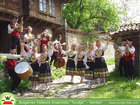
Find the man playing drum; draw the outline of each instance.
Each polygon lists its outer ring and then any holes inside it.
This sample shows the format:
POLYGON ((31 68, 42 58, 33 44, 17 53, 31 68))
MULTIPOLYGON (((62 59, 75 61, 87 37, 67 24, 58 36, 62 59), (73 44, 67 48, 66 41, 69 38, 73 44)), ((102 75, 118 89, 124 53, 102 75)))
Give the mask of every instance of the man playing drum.
POLYGON ((10 53, 7 57, 7 59, 8 71, 9 75, 12 79, 13 80, 11 89, 12 93, 15 93, 15 90, 19 84, 20 84, 21 80, 17 75, 18 74, 16 74, 14 69, 17 64, 17 58, 20 58, 20 55, 16 55, 16 49, 12 49, 11 51, 10 49, 10 53))

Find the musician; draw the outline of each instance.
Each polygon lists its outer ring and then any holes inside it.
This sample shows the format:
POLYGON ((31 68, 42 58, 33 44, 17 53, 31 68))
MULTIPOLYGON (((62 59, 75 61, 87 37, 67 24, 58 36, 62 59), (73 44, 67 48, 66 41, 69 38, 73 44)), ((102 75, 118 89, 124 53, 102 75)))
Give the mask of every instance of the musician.
POLYGON ((94 70, 94 65, 95 67, 94 60, 95 53, 94 48, 94 44, 90 44, 89 46, 89 50, 85 53, 85 58, 84 59, 88 67, 86 68, 85 75, 85 79, 89 80, 88 81, 89 87, 91 89, 94 81, 95 84, 94 70))
POLYGON ((15 93, 15 90, 19 84, 20 84, 21 80, 17 75, 18 74, 16 74, 14 69, 17 64, 17 58, 20 58, 20 55, 16 55, 16 49, 12 49, 11 51, 10 49, 10 53, 11 54, 7 55, 7 59, 8 71, 9 75, 13 81, 12 80, 12 85, 11 89, 12 93, 15 93))
POLYGON ((121 78, 125 72, 125 76, 127 76, 127 73, 125 67, 125 55, 126 43, 126 39, 124 37, 122 40, 122 45, 117 49, 121 56, 119 63, 120 76, 121 78), (123 72, 124 69, 124 73, 123 72))
POLYGON ((52 64, 52 63, 56 58, 57 56, 56 55, 58 52, 59 47, 61 46, 59 41, 55 40, 52 45, 51 52, 53 53, 51 57, 50 64, 51 66, 52 64))
POLYGON ((127 73, 129 78, 132 79, 134 78, 134 62, 135 52, 135 48, 132 44, 132 39, 128 39, 128 44, 126 44, 126 49, 125 53, 126 51, 125 57, 126 67, 125 65, 127 73), (127 53, 128 53, 128 54, 127 55, 127 53))
POLYGON ((97 49, 95 51, 95 57, 94 55, 95 61, 95 66, 94 73, 94 77, 97 78, 97 83, 98 81, 97 87, 101 86, 100 85, 100 82, 102 78, 104 82, 104 85, 108 85, 106 83, 106 79, 105 78, 109 77, 108 69, 104 58, 103 55, 104 57, 104 53, 108 46, 108 41, 107 39, 107 43, 105 47, 103 48, 101 48, 101 43, 98 39, 96 42, 96 45, 97 49))
POLYGON ((76 75, 81 77, 80 83, 82 83, 85 75, 85 68, 86 66, 84 60, 85 54, 84 49, 84 45, 82 44, 79 45, 77 56, 76 54, 77 68, 76 75))
POLYGON ((43 28, 44 31, 39 35, 38 34, 38 38, 40 41, 40 51, 42 54, 42 45, 44 45, 44 44, 48 47, 49 42, 51 39, 52 35, 48 33, 48 31, 46 27, 43 28))
MULTIPOLYGON (((14 15, 13 17, 12 15, 12 21, 9 25, 8 23, 8 32, 11 36, 12 48, 12 49, 16 49, 17 46, 17 54, 20 54, 21 48, 20 36, 20 32, 24 31, 23 30, 23 29, 22 27, 20 31, 17 30, 18 26, 18 22, 17 24, 18 20, 18 16, 14 15)), ((22 21, 21 24, 23 25, 22 21)))
POLYGON ((76 49, 76 45, 74 44, 71 45, 71 50, 70 51, 66 51, 65 54, 66 56, 67 54, 68 59, 67 57, 66 71, 66 75, 70 75, 71 77, 71 82, 73 82, 74 75, 76 75, 75 61, 76 53, 77 55, 76 49))
POLYGON ((32 30, 33 30, 31 26, 28 26, 27 29, 28 33, 24 35, 24 50, 27 52, 32 52, 32 49, 34 45, 34 40, 35 38, 33 34, 32 35, 32 30))
POLYGON ((37 50, 37 46, 34 46, 32 50, 31 57, 31 66, 33 70, 33 73, 29 79, 32 83, 32 89, 35 90, 36 90, 36 87, 38 83, 39 67, 38 61, 39 55, 37 50))
POLYGON ((41 91, 48 89, 49 89, 48 84, 48 83, 52 82, 51 73, 50 66, 48 62, 49 58, 51 55, 49 52, 48 54, 47 47, 44 43, 44 45, 42 45, 42 52, 40 56, 38 61, 39 63, 39 67, 40 71, 39 76, 39 80, 38 78, 39 81, 42 85, 41 91), (46 87, 44 90, 45 85, 46 87))

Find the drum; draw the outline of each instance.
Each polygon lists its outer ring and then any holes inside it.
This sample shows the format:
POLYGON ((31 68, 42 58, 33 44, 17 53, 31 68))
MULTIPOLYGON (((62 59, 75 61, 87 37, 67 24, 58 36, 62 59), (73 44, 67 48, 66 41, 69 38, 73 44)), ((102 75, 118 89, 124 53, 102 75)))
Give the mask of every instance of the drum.
POLYGON ((27 62, 21 62, 15 66, 15 71, 20 79, 25 79, 31 76, 33 72, 33 71, 29 63, 27 62))

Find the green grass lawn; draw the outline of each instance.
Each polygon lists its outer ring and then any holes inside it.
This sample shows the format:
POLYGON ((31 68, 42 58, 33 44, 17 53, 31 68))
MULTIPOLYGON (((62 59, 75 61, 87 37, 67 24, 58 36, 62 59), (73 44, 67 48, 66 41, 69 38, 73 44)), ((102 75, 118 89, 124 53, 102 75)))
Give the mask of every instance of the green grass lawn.
POLYGON ((92 92, 90 96, 88 97, 91 98, 109 98, 114 99, 112 98, 117 99, 127 99, 132 98, 130 99, 135 98, 140 98, 140 86, 137 85, 136 82, 140 82, 140 78, 134 78, 136 79, 130 82, 126 82, 127 78, 122 77, 122 78, 119 77, 119 73, 118 70, 114 70, 116 71, 112 72, 110 77, 106 79, 108 84, 109 85, 105 86, 102 83, 102 86, 98 88, 92 90, 92 92))

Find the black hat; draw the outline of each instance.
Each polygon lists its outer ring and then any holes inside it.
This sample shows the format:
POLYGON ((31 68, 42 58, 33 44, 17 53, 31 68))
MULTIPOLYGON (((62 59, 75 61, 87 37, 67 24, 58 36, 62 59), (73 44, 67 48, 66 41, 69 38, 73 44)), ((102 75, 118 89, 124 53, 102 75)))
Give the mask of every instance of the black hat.
POLYGON ((132 39, 128 39, 128 41, 132 41, 132 39))
POLYGON ((126 41, 126 38, 123 38, 122 41, 126 41))
POLYGON ((47 27, 43 27, 43 30, 47 29, 47 27))
POLYGON ((17 15, 13 15, 12 18, 13 19, 18 19, 18 16, 17 15))

